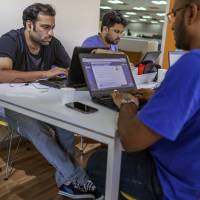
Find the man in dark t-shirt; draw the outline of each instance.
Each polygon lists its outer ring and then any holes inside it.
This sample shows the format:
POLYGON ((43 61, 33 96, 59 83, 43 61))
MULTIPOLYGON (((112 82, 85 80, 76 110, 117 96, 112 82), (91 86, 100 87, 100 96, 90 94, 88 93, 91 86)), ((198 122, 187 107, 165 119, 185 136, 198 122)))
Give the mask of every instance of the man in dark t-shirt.
MULTIPOLYGON (((13 30, 3 35, 0 39, 0 82, 5 83, 28 82, 43 78, 51 78, 60 75, 67 75, 67 69, 70 65, 70 59, 62 44, 53 35, 53 30, 55 26, 55 10, 48 4, 43 4, 37 3, 27 7, 23 12, 23 20, 24 28, 13 30)), ((75 199, 104 199, 96 190, 95 186, 84 171, 75 162, 73 158, 73 152, 74 142, 73 133, 67 131, 60 128, 51 126, 43 122, 6 109, 5 112, 8 123, 13 129, 17 130, 19 134, 31 141, 35 146, 56 170, 56 181, 59 188, 59 194, 75 199), (50 136, 50 128, 55 131, 55 138, 50 136)))

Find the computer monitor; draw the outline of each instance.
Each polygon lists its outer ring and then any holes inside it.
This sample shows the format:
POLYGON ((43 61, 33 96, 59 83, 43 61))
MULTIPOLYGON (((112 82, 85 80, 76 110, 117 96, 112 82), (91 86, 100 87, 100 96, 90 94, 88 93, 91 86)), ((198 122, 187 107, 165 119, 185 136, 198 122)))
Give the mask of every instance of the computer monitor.
POLYGON ((186 52, 184 51, 169 51, 168 53, 169 65, 170 67, 174 65, 186 52))
POLYGON ((80 52, 81 53, 91 53, 92 50, 97 49, 106 49, 108 48, 96 47, 92 47, 88 48, 82 47, 75 47, 73 52, 72 57, 71 65, 69 70, 68 81, 68 86, 77 88, 78 87, 85 87, 86 85, 85 79, 83 74, 79 57, 80 52))

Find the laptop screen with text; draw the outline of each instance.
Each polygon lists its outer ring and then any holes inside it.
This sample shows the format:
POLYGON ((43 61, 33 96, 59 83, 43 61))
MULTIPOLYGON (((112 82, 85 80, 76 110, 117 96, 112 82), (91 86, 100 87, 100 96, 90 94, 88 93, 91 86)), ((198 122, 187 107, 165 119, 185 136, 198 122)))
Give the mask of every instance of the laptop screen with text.
POLYGON ((91 92, 95 91, 106 90, 119 89, 123 90, 124 89, 136 87, 130 68, 127 61, 126 57, 121 55, 110 56, 112 57, 107 56, 103 57, 99 56, 95 57, 82 57, 82 66, 84 69, 88 84, 89 89, 90 88, 91 92))

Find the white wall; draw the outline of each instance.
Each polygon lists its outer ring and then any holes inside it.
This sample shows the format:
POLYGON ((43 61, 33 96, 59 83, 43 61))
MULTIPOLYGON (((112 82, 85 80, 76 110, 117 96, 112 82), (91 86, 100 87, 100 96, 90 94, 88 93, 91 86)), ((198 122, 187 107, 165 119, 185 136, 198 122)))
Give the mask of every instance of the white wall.
POLYGON ((29 5, 36 2, 45 3, 50 3, 56 10, 56 22, 55 35, 63 44, 70 55, 71 56, 74 46, 80 46, 85 38, 98 32, 99 20, 100 4, 100 0, 38 0, 6 0, 4 1, 2 0, 0 8, 0 35, 10 30, 22 27, 22 13, 24 9, 29 5))
POLYGON ((157 34, 162 35, 162 30, 163 24, 160 23, 156 24, 139 23, 130 23, 128 26, 128 27, 131 31, 133 36, 136 36, 136 34, 143 34, 149 36, 154 35, 156 35, 154 34, 159 35, 157 34))

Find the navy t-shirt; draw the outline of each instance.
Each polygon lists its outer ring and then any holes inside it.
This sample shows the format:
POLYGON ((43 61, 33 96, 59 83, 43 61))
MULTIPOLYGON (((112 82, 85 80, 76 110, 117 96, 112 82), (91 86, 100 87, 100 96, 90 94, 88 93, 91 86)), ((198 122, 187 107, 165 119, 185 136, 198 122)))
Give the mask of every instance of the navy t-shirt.
MULTIPOLYGON (((105 47, 105 46, 102 40, 99 35, 95 35, 93 36, 92 36, 88 38, 83 42, 82 47, 103 47, 101 48, 105 47)), ((110 50, 111 50, 115 52, 119 51, 118 50, 118 45, 111 44, 110 46, 110 50)))
POLYGON ((156 164, 158 176, 163 190, 164 200, 200 200, 200 50, 194 50, 186 54, 169 69, 164 80, 155 95, 138 114, 138 118, 148 127, 155 131, 157 133, 162 136, 162 139, 153 145, 150 149, 150 151, 156 164))
POLYGON ((34 71, 47 70, 51 69, 52 66, 56 66, 66 68, 70 66, 70 59, 67 53, 62 45, 59 40, 57 40, 54 36, 52 39, 49 45, 43 46, 42 45, 38 55, 33 55, 29 50, 26 44, 24 34, 24 30, 22 27, 21 29, 13 30, 1 36, 0 41, 0 57, 9 57, 13 62, 13 68, 14 70, 23 71, 34 71))

